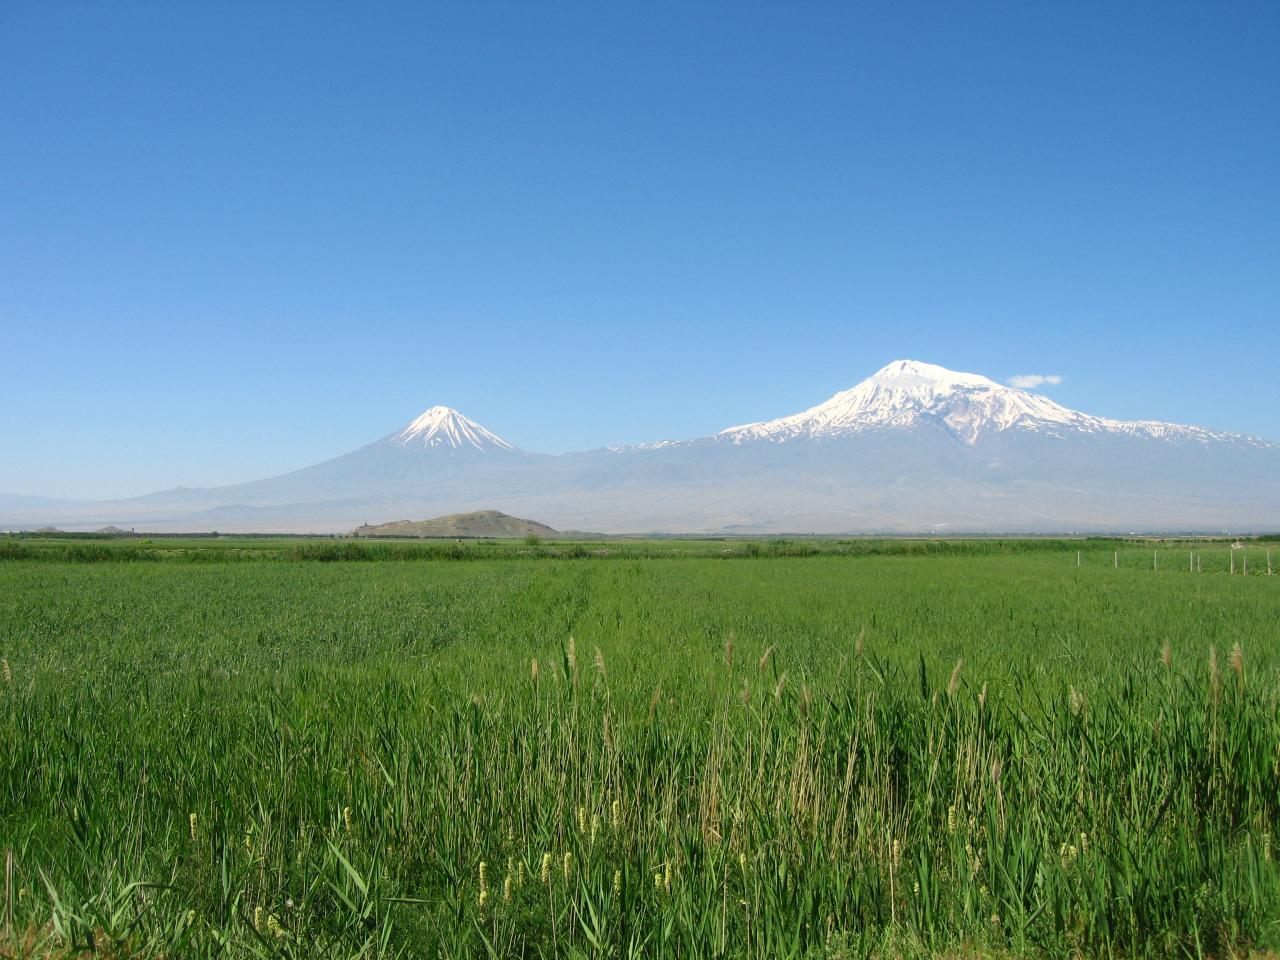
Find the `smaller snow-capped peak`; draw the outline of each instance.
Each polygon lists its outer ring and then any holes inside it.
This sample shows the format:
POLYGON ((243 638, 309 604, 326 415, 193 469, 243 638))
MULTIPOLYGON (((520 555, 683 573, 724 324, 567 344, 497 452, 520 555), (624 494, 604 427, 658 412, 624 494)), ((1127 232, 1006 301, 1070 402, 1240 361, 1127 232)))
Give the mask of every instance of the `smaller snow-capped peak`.
POLYGON ((391 442, 402 447, 421 447, 459 450, 472 449, 484 452, 492 449, 515 450, 511 444, 451 407, 437 405, 428 409, 391 437, 391 442))
POLYGON ((958 372, 936 365, 912 360, 900 360, 890 363, 860 383, 803 412, 778 419, 729 428, 716 435, 718 439, 736 444, 757 440, 781 442, 801 437, 828 439, 877 429, 908 428, 930 423, 942 427, 970 446, 982 436, 1015 428, 1061 437, 1070 433, 1121 434, 1176 441, 1223 441, 1268 446, 1256 438, 1152 421, 1123 421, 1098 417, 1071 410, 1042 395, 1003 385, 978 374, 958 372))

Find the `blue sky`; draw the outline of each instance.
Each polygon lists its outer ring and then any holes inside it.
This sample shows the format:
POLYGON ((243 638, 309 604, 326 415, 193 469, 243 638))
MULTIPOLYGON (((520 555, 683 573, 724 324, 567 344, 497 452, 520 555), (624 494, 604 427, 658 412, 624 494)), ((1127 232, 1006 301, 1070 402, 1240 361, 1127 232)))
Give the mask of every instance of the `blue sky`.
POLYGON ((0 2, 0 390, 0 492, 105 497, 258 478, 338 454, 385 434, 436 402, 456 407, 524 448, 550 452, 697 434, 806 408, 903 356, 1005 379, 1034 372, 1062 377, 1044 393, 1093 414, 1190 422, 1280 439, 1275 389, 1280 272, 1280 4, 1026 4, 58 4, 0 2))

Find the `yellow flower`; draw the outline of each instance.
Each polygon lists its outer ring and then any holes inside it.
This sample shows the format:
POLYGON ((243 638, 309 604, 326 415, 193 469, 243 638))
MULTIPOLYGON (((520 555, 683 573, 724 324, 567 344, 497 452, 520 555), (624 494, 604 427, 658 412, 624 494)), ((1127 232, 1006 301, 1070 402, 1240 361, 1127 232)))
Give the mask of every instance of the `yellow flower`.
POLYGON ((191 840, 194 842, 198 839, 198 822, 196 813, 192 812, 189 816, 189 828, 191 840))
POLYGON ((541 872, 540 876, 542 884, 548 884, 550 881, 552 856, 549 852, 544 854, 541 867, 541 872))

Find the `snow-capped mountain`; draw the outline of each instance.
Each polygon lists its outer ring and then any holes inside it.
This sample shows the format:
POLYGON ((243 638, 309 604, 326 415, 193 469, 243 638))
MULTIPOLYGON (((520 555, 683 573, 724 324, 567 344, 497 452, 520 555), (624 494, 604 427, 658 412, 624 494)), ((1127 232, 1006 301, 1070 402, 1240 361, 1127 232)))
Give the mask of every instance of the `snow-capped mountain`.
POLYGON ((854 386, 801 413, 724 430, 711 436, 552 456, 524 452, 451 407, 433 406, 394 432, 350 453, 277 477, 220 488, 176 490, 125 501, 59 504, 0 499, 0 526, 97 528, 107 524, 151 530, 345 531, 362 524, 492 509, 536 519, 557 528, 625 532, 890 532, 1239 531, 1280 529, 1280 446, 1256 438, 1158 422, 1113 420, 1071 410, 1041 395, 916 360, 892 362, 854 386))
POLYGON ((432 406, 391 437, 391 442, 403 447, 415 447, 459 449, 472 449, 482 452, 493 449, 515 450, 511 444, 461 413, 447 406, 432 406))
POLYGON ((870 430, 909 429, 926 424, 941 426, 966 445, 975 445, 984 435, 1010 430, 1026 430, 1061 437, 1071 432, 1121 435, 1200 443, 1224 442, 1266 446, 1265 440, 1193 427, 1149 421, 1124 421, 1098 417, 1068 409, 1039 394, 1005 386, 978 374, 955 372, 936 365, 910 360, 900 360, 890 363, 854 387, 800 413, 768 421, 728 428, 716 435, 718 439, 736 444, 753 441, 786 442, 800 438, 837 439, 870 430))

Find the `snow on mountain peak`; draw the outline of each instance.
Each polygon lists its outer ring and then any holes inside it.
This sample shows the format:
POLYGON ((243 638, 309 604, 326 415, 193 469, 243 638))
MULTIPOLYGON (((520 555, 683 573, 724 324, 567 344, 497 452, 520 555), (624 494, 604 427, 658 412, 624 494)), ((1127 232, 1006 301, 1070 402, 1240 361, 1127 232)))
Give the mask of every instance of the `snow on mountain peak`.
POLYGON ((897 360, 888 364, 867 379, 883 385, 903 389, 916 388, 949 389, 955 387, 978 387, 991 388, 1000 387, 997 383, 980 375, 953 371, 937 365, 913 360, 897 360))
POLYGON ((417 447, 459 449, 474 449, 483 452, 491 449, 514 450, 513 446, 484 427, 452 408, 440 405, 431 407, 391 437, 391 442, 403 447, 417 447))
POLYGON ((829 439, 877 429, 908 428, 931 424, 949 431, 964 444, 973 445, 984 435, 1014 428, 1059 436, 1077 432, 1096 434, 1125 434, 1169 440, 1197 441, 1226 440, 1256 444, 1262 441, 1203 429, 1146 421, 1118 421, 1073 411, 1039 394, 1002 385, 986 377, 912 360, 900 360, 890 363, 862 382, 803 412, 778 419, 729 428, 716 435, 718 439, 736 444, 757 440, 780 442, 802 437, 829 439))

